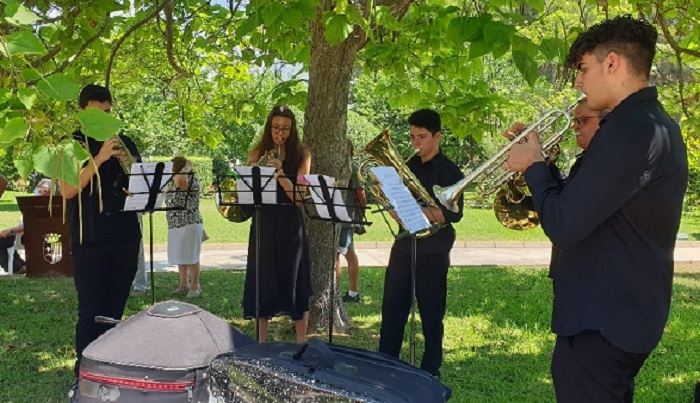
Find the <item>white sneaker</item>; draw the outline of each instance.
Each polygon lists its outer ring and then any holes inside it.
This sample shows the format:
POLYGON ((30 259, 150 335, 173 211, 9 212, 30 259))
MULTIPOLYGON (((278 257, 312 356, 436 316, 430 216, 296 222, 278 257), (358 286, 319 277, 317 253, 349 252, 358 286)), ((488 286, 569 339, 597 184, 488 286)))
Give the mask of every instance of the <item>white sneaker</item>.
POLYGON ((201 293, 201 287, 196 289, 190 289, 192 290, 188 291, 186 296, 189 298, 199 297, 201 293))

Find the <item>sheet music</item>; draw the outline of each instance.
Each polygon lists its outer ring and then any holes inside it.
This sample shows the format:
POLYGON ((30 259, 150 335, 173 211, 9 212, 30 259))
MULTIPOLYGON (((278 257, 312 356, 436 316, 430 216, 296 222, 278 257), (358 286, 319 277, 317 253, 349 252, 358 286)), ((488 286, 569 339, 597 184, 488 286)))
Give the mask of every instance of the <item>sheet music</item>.
MULTIPOLYGON (((128 190, 129 194, 126 198, 124 207, 124 211, 137 211, 142 210, 146 207, 149 197, 149 187, 154 179, 157 162, 148 162, 146 163, 134 163, 131 168, 131 173, 129 180, 128 190)), ((159 208, 163 206, 164 202, 164 190, 170 183, 173 176, 172 171, 173 162, 163 162, 164 166, 161 185, 153 208, 159 208)))
MULTIPOLYGON (((250 205, 254 204, 254 195, 252 190, 253 182, 253 175, 252 173, 253 167, 241 166, 233 168, 239 177, 237 180, 237 186, 238 204, 246 204, 250 205)), ((274 176, 275 172, 275 167, 260 167, 262 200, 262 204, 277 204, 277 181, 274 176)))
POLYGON ((329 192, 331 196, 334 211, 337 218, 341 221, 348 222, 352 222, 346 206, 341 197, 341 193, 338 189, 334 188, 336 180, 335 178, 325 175, 305 175, 304 177, 309 183, 309 187, 316 210, 320 217, 328 219, 331 218, 330 213, 326 205, 326 201, 323 197, 323 193, 320 182, 320 177, 323 176, 324 179, 329 188, 329 192))
POLYGON ((377 179, 384 194, 394 208, 399 218, 410 233, 413 234, 430 227, 430 223, 413 196, 404 184, 402 179, 393 167, 373 167, 369 169, 377 179))

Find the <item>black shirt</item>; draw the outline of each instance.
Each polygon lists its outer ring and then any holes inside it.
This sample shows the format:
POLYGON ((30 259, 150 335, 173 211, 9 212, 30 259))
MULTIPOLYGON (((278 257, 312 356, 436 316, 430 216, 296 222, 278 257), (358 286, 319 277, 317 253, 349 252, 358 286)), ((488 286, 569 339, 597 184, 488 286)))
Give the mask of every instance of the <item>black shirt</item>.
MULTIPOLYGON (((437 201, 433 189, 433 185, 444 186, 449 186, 462 179, 464 175, 457 166, 439 151, 432 159, 423 163, 419 156, 412 157, 406 164, 441 209, 447 225, 435 234, 417 240, 417 253, 427 254, 434 253, 445 253, 451 251, 455 238, 455 231, 451 224, 462 219, 463 197, 459 197, 459 209, 457 213, 450 211, 437 201)), ((411 249, 411 237, 406 237, 397 240, 394 244, 393 248, 401 252, 410 253, 411 249)))
MULTIPOLYGON (((93 176, 92 181, 75 197, 69 200, 67 206, 67 213, 71 243, 80 244, 80 229, 78 197, 81 197, 83 244, 95 242, 112 241, 126 241, 140 238, 141 234, 136 213, 132 212, 119 212, 124 205, 125 195, 121 188, 127 187, 128 180, 118 160, 113 157, 103 163, 98 170, 101 181, 103 212, 99 211, 99 196, 97 175, 93 176)), ((93 157, 99 153, 103 143, 85 135, 81 131, 73 132, 73 139, 83 144, 93 157)), ((136 146, 131 139, 125 136, 119 136, 136 160, 140 159, 136 146)))
POLYGON ((658 344, 667 320, 670 306, 673 274, 673 254, 688 177, 686 150, 678 124, 671 119, 658 101, 656 88, 649 87, 632 94, 617 106, 604 118, 574 176, 562 188, 544 163, 536 163, 527 169, 525 176, 545 233, 560 251, 558 264, 554 273, 554 299, 552 330, 559 336, 575 335, 584 330, 596 330, 612 344, 628 352, 648 353, 658 344))

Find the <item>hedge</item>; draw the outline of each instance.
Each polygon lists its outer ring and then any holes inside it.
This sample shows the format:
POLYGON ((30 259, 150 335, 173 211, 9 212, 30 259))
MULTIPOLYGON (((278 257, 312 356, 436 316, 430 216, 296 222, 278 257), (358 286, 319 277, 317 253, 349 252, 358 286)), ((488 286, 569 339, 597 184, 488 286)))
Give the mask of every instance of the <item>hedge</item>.
MULTIPOLYGON (((186 156, 186 158, 192 162, 196 176, 200 180, 202 187, 202 193, 210 193, 212 190, 213 178, 212 167, 213 169, 212 158, 208 157, 194 157, 186 156)), ((148 162, 164 162, 171 161, 173 157, 157 156, 151 156, 144 159, 148 162)))

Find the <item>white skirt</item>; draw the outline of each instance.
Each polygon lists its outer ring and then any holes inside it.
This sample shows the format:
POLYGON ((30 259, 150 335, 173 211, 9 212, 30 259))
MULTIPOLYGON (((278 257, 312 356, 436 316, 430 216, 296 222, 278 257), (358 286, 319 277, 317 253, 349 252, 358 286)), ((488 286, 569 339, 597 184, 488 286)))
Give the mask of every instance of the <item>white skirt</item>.
POLYGON ((200 262, 200 254, 203 235, 203 223, 192 224, 182 227, 168 230, 168 246, 167 250, 169 263, 173 265, 181 265, 194 264, 200 262))

